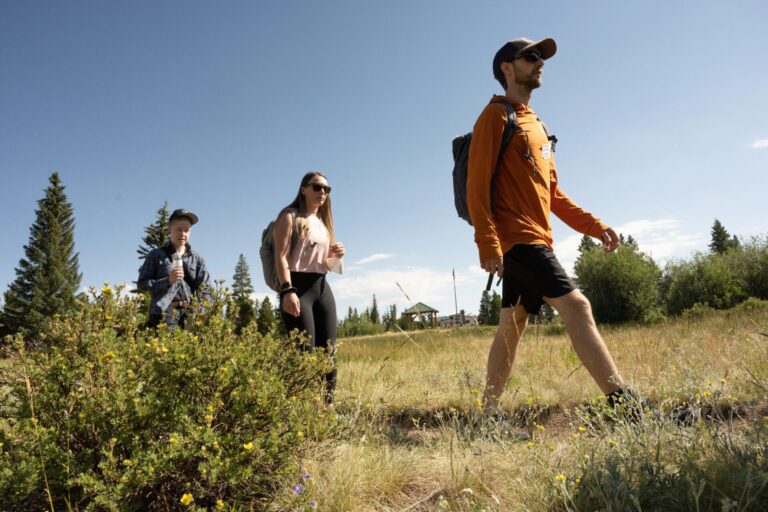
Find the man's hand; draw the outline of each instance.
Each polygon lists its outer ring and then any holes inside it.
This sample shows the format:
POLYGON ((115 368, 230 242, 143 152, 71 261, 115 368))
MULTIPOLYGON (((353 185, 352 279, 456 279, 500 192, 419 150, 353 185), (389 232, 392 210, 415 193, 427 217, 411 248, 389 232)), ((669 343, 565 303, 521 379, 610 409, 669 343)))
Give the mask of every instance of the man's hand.
POLYGON ((503 256, 499 256, 482 262, 482 266, 484 270, 490 273, 496 273, 501 278, 503 274, 503 256))
POLYGON ((603 244, 603 250, 606 254, 612 252, 618 248, 619 242, 619 237, 611 227, 603 231, 601 235, 601 240, 603 244))
POLYGON ((179 267, 173 269, 169 275, 169 283, 173 285, 176 281, 181 280, 184 278, 184 273, 183 268, 179 267))

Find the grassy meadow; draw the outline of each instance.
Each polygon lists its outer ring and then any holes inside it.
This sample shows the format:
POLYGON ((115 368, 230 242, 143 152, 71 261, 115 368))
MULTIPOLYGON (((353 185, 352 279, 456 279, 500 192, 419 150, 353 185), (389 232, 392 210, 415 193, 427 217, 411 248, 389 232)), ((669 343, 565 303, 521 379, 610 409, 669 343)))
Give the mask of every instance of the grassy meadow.
POLYGON ((304 466, 309 475, 307 490, 322 511, 425 510, 765 510, 768 503, 768 467, 765 460, 768 381, 768 308, 765 302, 750 301, 732 310, 691 315, 652 326, 600 327, 626 381, 647 397, 659 412, 645 417, 637 426, 611 420, 609 411, 600 411, 599 391, 582 368, 560 326, 529 326, 518 350, 518 359, 502 403, 510 417, 495 421, 480 414, 485 364, 493 330, 485 328, 424 331, 416 333, 341 339, 338 344, 339 388, 337 392, 338 435, 314 447, 304 466), (685 422, 674 421, 667 412, 684 404, 685 422))

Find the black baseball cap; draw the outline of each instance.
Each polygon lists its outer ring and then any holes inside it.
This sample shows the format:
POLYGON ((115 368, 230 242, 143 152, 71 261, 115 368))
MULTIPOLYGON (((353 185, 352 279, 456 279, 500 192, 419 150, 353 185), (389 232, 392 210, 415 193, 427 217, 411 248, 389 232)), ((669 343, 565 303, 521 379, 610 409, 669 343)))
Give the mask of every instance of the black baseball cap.
POLYGON ((181 218, 186 218, 190 221, 192 225, 196 224, 199 220, 197 215, 185 209, 177 209, 172 212, 169 219, 169 223, 176 219, 181 218))
POLYGON ((544 61, 545 60, 555 55, 557 48, 556 42, 551 38, 547 38, 536 42, 526 38, 519 38, 508 42, 498 50, 493 60, 493 70, 494 76, 498 81, 502 76, 500 65, 503 62, 511 62, 521 54, 530 51, 535 51, 539 53, 544 61))

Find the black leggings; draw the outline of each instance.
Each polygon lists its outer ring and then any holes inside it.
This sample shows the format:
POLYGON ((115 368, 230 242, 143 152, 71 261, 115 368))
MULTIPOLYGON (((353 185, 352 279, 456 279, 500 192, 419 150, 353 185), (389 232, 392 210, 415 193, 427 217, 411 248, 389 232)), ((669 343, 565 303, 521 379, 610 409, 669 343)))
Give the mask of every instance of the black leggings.
MULTIPOLYGON (((300 314, 298 318, 287 314, 281 307, 282 318, 288 333, 296 329, 306 332, 310 339, 308 350, 312 351, 315 347, 328 348, 335 364, 335 344, 337 332, 337 320, 335 300, 332 291, 325 278, 325 274, 316 273, 296 272, 291 271, 291 283, 297 289, 300 302, 300 314)), ((336 381, 337 369, 333 368, 326 376, 326 401, 332 404, 336 381)))

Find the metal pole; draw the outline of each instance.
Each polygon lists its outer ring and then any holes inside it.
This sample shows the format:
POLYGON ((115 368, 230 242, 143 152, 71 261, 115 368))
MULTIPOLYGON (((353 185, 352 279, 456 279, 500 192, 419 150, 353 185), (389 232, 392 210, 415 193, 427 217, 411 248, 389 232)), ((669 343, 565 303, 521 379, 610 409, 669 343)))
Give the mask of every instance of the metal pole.
POLYGON ((452 271, 454 289, 455 307, 455 312, 458 318, 457 294, 456 291, 455 269, 456 268, 453 268, 452 271))

